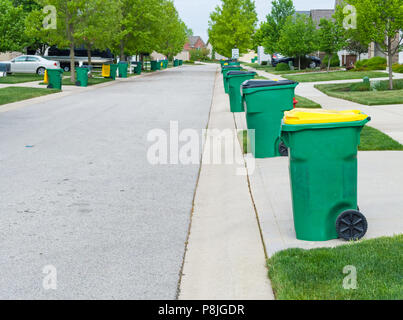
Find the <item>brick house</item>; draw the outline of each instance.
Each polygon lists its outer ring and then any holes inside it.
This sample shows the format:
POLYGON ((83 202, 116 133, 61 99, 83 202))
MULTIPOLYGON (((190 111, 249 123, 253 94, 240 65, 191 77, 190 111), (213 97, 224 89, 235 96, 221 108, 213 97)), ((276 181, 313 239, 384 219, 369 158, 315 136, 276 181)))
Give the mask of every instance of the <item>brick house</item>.
POLYGON ((197 49, 199 50, 203 48, 207 48, 206 44, 204 42, 200 36, 190 36, 189 35, 188 40, 184 46, 183 51, 173 58, 178 59, 180 59, 186 61, 190 60, 190 51, 193 49, 197 49))
POLYGON ((184 51, 189 51, 193 49, 197 49, 199 50, 203 48, 206 48, 206 45, 200 36, 189 36, 188 41, 184 46, 184 51))

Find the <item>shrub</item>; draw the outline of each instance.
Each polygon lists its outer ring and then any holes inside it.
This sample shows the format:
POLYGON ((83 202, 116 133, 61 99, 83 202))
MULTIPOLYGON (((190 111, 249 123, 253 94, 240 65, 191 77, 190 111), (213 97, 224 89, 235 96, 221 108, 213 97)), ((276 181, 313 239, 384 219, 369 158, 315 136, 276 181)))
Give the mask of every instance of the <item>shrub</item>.
POLYGON ((370 83, 366 83, 360 82, 359 83, 355 83, 350 85, 350 91, 370 91, 371 87, 370 83))
MULTIPOLYGON (((339 55, 333 54, 330 63, 330 67, 339 67, 340 65, 340 60, 338 56, 339 55)), ((328 67, 329 57, 327 54, 322 61, 322 67, 326 68, 328 67)))
MULTIPOLYGON (((374 90, 379 91, 385 91, 389 90, 389 81, 376 81, 371 84, 371 85, 374 90)), ((394 80, 393 82, 393 86, 394 90, 399 90, 403 89, 403 80, 394 80)))
POLYGON ((201 48, 203 49, 194 49, 190 50, 190 60, 195 61, 201 61, 210 60, 208 56, 210 52, 210 50, 206 48, 201 48))
POLYGON ((393 72, 399 73, 403 73, 403 64, 394 64, 392 67, 393 72))
POLYGON ((355 71, 362 71, 381 70, 385 70, 387 66, 387 62, 386 58, 380 57, 374 57, 370 59, 366 59, 359 61, 356 62, 355 71))
POLYGON ((275 71, 286 71, 290 70, 290 66, 286 63, 280 63, 275 67, 275 71))
POLYGON ((266 61, 261 61, 261 65, 267 65, 269 63, 266 61))

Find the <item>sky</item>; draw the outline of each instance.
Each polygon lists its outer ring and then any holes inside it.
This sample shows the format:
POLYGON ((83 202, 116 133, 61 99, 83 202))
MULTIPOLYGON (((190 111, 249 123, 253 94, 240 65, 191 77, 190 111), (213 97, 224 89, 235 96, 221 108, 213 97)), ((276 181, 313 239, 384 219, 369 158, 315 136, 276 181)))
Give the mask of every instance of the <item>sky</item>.
MULTIPOLYGON (((174 0, 175 5, 182 19, 187 25, 188 27, 192 28, 194 35, 200 35, 205 42, 209 39, 207 32, 208 26, 209 16, 212 11, 214 11, 215 7, 222 2, 219 0, 174 0)), ((330 9, 334 8, 335 0, 293 0, 296 10, 325 9, 330 9)), ((255 0, 257 14, 258 12, 259 21, 263 21, 271 9, 271 4, 272 0, 255 0)))

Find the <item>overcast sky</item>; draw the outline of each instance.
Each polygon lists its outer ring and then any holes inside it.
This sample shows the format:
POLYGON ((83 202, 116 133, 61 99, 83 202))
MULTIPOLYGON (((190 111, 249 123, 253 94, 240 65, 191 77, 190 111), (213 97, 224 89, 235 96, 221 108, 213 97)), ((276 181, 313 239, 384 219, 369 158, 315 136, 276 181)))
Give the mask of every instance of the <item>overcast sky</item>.
MULTIPOLYGON (((208 38, 207 32, 208 26, 209 15, 221 1, 219 0, 174 0, 176 6, 182 19, 189 27, 193 29, 195 35, 200 35, 206 42, 208 38)), ((325 9, 330 9, 334 8, 335 0, 293 0, 296 10, 325 9)), ((264 20, 266 15, 268 14, 271 8, 271 0, 255 0, 257 13, 260 21, 264 20)))

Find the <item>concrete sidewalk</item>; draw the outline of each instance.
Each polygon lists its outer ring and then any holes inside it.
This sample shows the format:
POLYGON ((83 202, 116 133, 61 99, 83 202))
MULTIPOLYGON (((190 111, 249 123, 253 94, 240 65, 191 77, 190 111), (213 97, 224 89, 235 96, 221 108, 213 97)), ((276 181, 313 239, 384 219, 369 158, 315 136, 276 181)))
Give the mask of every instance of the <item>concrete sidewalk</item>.
MULTIPOLYGON (((256 167, 252 167, 253 173, 249 175, 252 194, 259 218, 266 249, 269 257, 278 251, 295 247, 309 249, 320 247, 331 247, 347 243, 341 240, 335 240, 324 242, 310 242, 297 240, 294 229, 292 203, 289 175, 289 161, 287 157, 268 159, 256 159, 256 167)), ((368 220, 369 228, 365 239, 383 236, 390 236, 403 233, 403 212, 401 208, 403 204, 402 190, 403 186, 403 172, 400 168, 403 161, 403 152, 388 151, 390 152, 359 152, 358 175, 358 193, 360 209, 368 220)), ((246 129, 245 114, 236 114, 236 122, 239 129, 246 129)))
MULTIPOLYGON (((240 146, 236 140, 235 147, 236 164, 206 164, 208 146, 204 150, 203 162, 195 198, 192 221, 181 281, 179 299, 184 300, 206 299, 221 300, 255 299, 270 300, 274 298, 266 268, 265 253, 255 212, 248 185, 247 176, 237 175, 237 170, 245 168, 240 146)), ((224 93, 222 74, 217 74, 209 124, 208 129, 235 129, 234 118, 230 112, 228 95, 224 93)))

